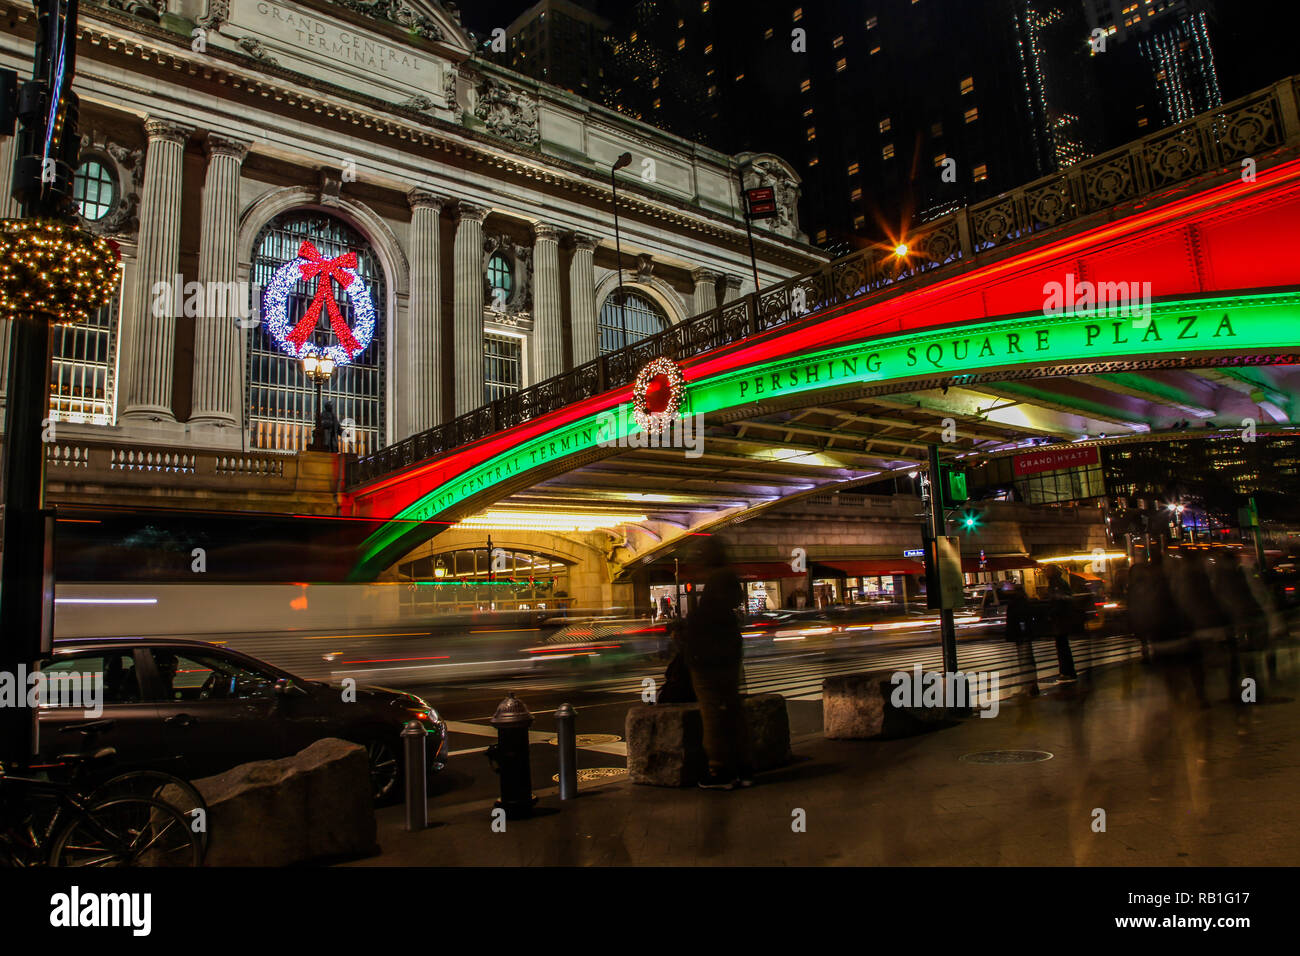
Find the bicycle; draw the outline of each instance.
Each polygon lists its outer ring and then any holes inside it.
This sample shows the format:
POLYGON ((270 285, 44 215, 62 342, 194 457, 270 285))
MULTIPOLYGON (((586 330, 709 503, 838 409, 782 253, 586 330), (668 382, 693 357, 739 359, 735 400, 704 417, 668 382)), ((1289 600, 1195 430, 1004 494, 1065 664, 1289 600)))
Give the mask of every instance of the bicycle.
POLYGON ((114 748, 101 748, 95 752, 61 755, 54 764, 33 764, 25 769, 44 772, 44 776, 19 776, 0 765, 0 861, 16 867, 65 866, 200 866, 206 844, 193 830, 182 811, 158 798, 139 796, 116 796, 107 788, 121 789, 125 784, 114 778, 87 794, 80 783, 89 768, 113 760, 114 748), (58 780, 49 772, 72 768, 68 780, 58 780), (34 804, 53 805, 53 813, 40 814, 34 804))

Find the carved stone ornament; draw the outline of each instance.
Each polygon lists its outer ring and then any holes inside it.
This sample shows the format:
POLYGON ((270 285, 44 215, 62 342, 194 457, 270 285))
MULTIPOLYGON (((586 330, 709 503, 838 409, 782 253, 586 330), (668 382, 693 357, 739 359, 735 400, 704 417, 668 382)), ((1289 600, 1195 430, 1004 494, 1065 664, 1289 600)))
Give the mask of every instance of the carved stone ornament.
POLYGON ((533 248, 529 245, 518 244, 504 234, 484 235, 482 267, 485 301, 491 314, 499 320, 502 314, 491 308, 493 293, 488 276, 488 264, 494 254, 501 253, 511 263, 512 288, 506 303, 505 316, 532 312, 532 299, 533 248))
POLYGON ((457 100, 457 69, 448 65, 444 70, 444 87, 443 92, 446 105, 453 113, 454 122, 461 122, 463 115, 463 110, 457 100))
POLYGON ((83 227, 97 235, 132 237, 138 230, 139 191, 143 183, 146 152, 142 149, 131 149, 92 130, 81 135, 81 151, 80 162, 98 161, 113 173, 115 181, 113 202, 107 214, 97 220, 86 220, 78 214, 78 220, 83 227))
POLYGON ((431 41, 439 41, 445 38, 443 31, 432 19, 416 10, 404 0, 335 0, 336 5, 378 20, 386 20, 406 29, 412 35, 431 41))
POLYGON ((510 87, 494 79, 484 77, 477 89, 477 99, 474 106, 474 115, 484 123, 491 134, 525 146, 535 147, 540 142, 537 100, 524 90, 510 87))
POLYGON ((105 6, 122 11, 134 16, 149 20, 156 23, 160 20, 161 14, 166 10, 166 0, 102 0, 105 6))
POLYGON ((197 20, 197 25, 208 30, 216 30, 229 19, 229 0, 209 0, 207 12, 197 20))
POLYGON ((278 61, 269 55, 268 51, 261 41, 251 36, 247 36, 238 40, 238 45, 251 57, 264 65, 273 66, 279 66, 278 61))
POLYGON ((637 268, 635 273, 636 281, 642 284, 649 284, 652 280, 652 274, 654 265, 652 256, 648 254, 639 254, 638 259, 637 268))
POLYGON ((435 105, 434 101, 428 97, 422 94, 417 94, 398 105, 402 108, 423 112, 433 109, 435 105))

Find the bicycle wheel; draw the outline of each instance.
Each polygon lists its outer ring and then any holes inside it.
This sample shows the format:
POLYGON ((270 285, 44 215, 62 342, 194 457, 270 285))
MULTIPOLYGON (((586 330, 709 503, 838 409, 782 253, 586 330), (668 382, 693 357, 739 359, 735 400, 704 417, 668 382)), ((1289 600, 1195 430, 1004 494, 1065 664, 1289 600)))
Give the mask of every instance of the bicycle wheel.
POLYGON ((50 854, 50 866, 127 866, 198 867, 202 859, 202 844, 190 828, 186 817, 172 805, 152 798, 125 797, 96 805, 81 813, 63 829, 53 842, 50 854))
POLYGON ((180 810, 189 821, 191 830, 198 834, 204 854, 208 846, 208 807, 197 788, 184 779, 163 771, 142 770, 126 772, 113 777, 95 789, 86 800, 87 805, 93 806, 105 801, 127 797, 141 797, 162 800, 180 810), (168 791, 168 787, 175 787, 175 791, 168 791))

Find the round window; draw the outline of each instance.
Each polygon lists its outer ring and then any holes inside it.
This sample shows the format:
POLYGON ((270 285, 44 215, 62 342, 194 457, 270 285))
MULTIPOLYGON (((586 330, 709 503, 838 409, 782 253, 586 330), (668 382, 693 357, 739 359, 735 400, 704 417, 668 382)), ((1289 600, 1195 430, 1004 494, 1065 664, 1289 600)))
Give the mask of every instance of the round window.
POLYGON ((489 286, 495 293, 498 289, 502 293, 501 298, 508 298, 512 290, 512 276, 510 262, 504 255, 498 253, 489 258, 488 271, 489 286))
POLYGON ((78 167, 74 175, 73 184, 73 198, 82 217, 91 221, 98 221, 107 215, 111 209, 116 195, 116 183, 113 175, 105 165, 96 160, 88 160, 78 167))

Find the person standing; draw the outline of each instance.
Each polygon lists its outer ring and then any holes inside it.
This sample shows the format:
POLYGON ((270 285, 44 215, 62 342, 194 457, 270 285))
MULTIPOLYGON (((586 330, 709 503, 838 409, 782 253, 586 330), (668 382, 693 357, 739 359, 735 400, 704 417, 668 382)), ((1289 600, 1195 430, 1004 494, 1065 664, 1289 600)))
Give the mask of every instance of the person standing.
POLYGON ((1047 598, 1050 603, 1050 618, 1055 638, 1059 669, 1058 682, 1072 682, 1078 679, 1069 642, 1074 626, 1075 611, 1073 593, 1059 566, 1052 564, 1046 568, 1047 598))
POLYGON ((693 687, 701 707, 705 751, 708 757, 709 773, 698 785, 703 789, 727 790, 753 785, 748 734, 741 694, 743 645, 738 610, 745 603, 745 593, 737 575, 729 566, 725 544, 715 536, 709 536, 701 547, 700 561, 709 571, 702 593, 685 621, 685 655, 693 687))

